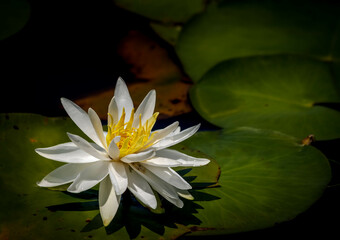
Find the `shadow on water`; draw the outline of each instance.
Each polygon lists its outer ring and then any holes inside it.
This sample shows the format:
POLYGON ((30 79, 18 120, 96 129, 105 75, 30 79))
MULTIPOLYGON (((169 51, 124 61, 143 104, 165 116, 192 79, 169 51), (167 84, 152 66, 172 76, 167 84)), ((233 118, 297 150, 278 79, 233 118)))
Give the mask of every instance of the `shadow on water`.
MULTIPOLYGON (((182 199, 184 203, 184 208, 178 208, 166 200, 160 197, 161 206, 163 210, 162 213, 155 213, 142 206, 128 190, 122 196, 121 202, 114 219, 105 229, 108 235, 112 234, 124 227, 131 238, 135 238, 140 234, 142 226, 143 226, 160 235, 163 235, 165 231, 165 227, 173 228, 177 228, 176 224, 180 224, 185 226, 192 225, 200 225, 202 221, 192 214, 199 212, 197 211, 204 208, 198 204, 201 201, 212 201, 217 200, 220 198, 198 190, 213 186, 217 183, 191 183, 193 188, 190 192, 194 198, 194 200, 190 200, 182 199)), ((63 192, 63 193, 82 200, 90 200, 85 202, 76 202, 60 204, 46 207, 52 212, 59 211, 84 211, 99 210, 98 197, 98 190, 89 190, 78 194, 74 194, 67 192, 63 192)), ((99 213, 83 227, 82 232, 89 232, 104 227, 99 213)), ((179 175, 184 175, 192 169, 186 169, 178 171, 179 175)), ((191 182, 196 178, 191 176, 189 177, 183 177, 186 181, 191 182)))

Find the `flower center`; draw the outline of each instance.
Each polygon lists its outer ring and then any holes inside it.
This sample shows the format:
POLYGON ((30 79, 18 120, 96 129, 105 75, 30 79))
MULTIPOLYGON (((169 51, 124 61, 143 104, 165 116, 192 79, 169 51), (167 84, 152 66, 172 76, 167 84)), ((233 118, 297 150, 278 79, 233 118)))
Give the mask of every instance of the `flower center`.
POLYGON ((124 123, 125 117, 125 109, 123 108, 122 114, 119 120, 115 125, 113 122, 113 118, 109 113, 108 116, 110 119, 110 125, 108 125, 108 133, 106 137, 107 147, 113 141, 115 137, 120 136, 120 141, 116 143, 120 151, 119 159, 129 154, 135 153, 145 149, 152 145, 151 141, 154 136, 155 132, 151 133, 153 127, 159 114, 158 112, 154 113, 152 117, 151 116, 142 126, 141 115, 139 115, 139 123, 137 127, 133 127, 134 119, 134 109, 132 109, 130 119, 128 122, 124 123))

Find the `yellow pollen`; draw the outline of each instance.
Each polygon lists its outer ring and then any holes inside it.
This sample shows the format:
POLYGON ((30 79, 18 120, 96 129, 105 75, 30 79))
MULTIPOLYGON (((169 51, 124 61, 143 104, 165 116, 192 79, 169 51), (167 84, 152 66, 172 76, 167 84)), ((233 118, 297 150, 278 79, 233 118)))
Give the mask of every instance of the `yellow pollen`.
POLYGON ((116 143, 120 151, 119 159, 129 154, 131 154, 147 148, 151 145, 150 142, 154 136, 155 132, 151 133, 153 127, 159 114, 158 112, 154 113, 152 117, 150 117, 142 126, 141 115, 139 115, 139 124, 137 128, 133 128, 134 116, 134 109, 132 109, 129 121, 124 123, 126 113, 124 107, 122 113, 122 114, 119 120, 115 125, 113 122, 113 118, 109 113, 108 116, 111 120, 108 129, 108 133, 106 137, 108 147, 115 137, 120 136, 120 141, 116 143))

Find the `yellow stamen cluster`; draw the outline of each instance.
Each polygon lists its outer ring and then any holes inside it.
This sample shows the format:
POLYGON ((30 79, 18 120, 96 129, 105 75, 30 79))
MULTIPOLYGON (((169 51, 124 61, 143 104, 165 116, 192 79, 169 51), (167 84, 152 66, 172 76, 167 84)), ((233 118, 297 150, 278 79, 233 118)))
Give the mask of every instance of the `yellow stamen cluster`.
POLYGON ((119 159, 129 154, 135 153, 144 149, 148 148, 151 144, 149 144, 150 140, 154 137, 155 132, 151 134, 151 131, 155 123, 159 113, 158 112, 154 113, 152 117, 147 120, 144 125, 142 125, 141 114, 139 117, 139 124, 137 128, 133 128, 134 116, 134 108, 131 112, 130 120, 126 123, 124 122, 126 113, 124 108, 122 114, 118 122, 114 125, 113 118, 109 113, 108 116, 111 120, 108 128, 108 133, 106 137, 107 146, 109 146, 115 137, 120 136, 120 141, 116 143, 120 151, 119 159))

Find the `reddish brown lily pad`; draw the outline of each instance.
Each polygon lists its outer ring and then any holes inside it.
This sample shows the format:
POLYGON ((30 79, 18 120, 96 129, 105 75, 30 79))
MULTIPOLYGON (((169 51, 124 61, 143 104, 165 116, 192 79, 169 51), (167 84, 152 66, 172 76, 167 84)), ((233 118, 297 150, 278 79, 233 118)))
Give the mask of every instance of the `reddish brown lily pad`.
MULTIPOLYGON (((118 52, 129 67, 130 72, 135 76, 133 83, 126 78, 130 93, 135 105, 138 106, 145 96, 151 89, 155 89, 157 93, 156 111, 160 112, 159 118, 166 118, 190 112, 192 108, 191 107, 188 100, 188 91, 191 85, 191 81, 185 77, 181 70, 171 57, 169 56, 169 52, 156 41, 150 37, 138 31, 131 31, 123 38, 118 46, 118 52)), ((85 109, 92 107, 97 112, 101 119, 106 119, 107 115, 107 107, 110 100, 112 98, 114 89, 109 89, 103 91, 91 94, 84 98, 77 99, 76 103, 85 109)))

